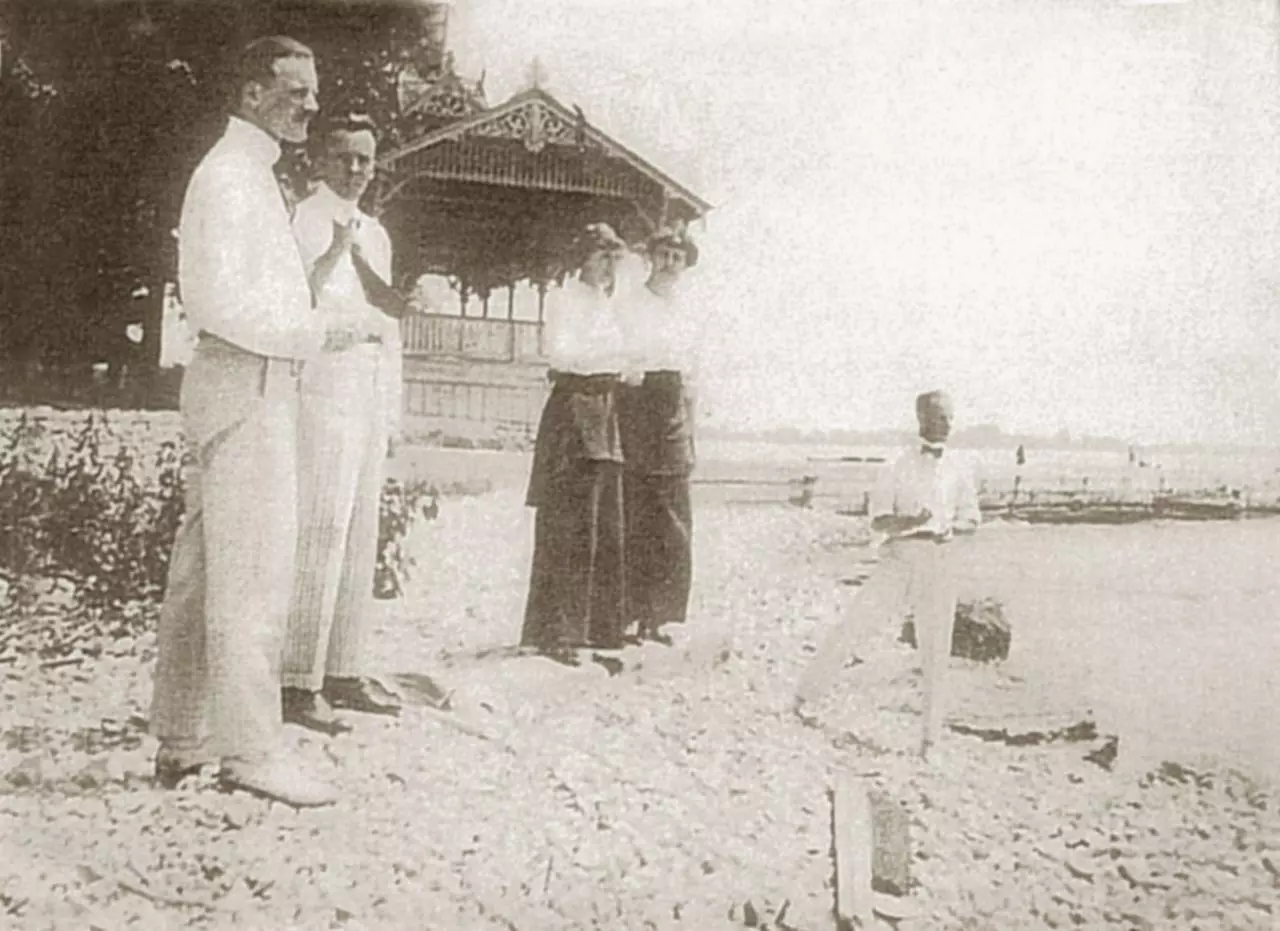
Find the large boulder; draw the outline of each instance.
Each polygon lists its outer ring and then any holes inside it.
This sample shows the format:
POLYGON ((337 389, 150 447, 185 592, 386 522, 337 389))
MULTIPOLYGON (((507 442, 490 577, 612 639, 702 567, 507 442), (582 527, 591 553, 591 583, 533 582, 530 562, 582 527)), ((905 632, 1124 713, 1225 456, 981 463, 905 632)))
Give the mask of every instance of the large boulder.
MULTIPOLYGON (((993 598, 984 598, 973 601, 958 602, 956 610, 951 655, 957 657, 983 662, 992 662, 1007 659, 1011 645, 1011 628, 1005 616, 1002 602, 993 598)), ((899 640, 914 648, 918 647, 913 620, 908 619, 903 625, 899 640)))

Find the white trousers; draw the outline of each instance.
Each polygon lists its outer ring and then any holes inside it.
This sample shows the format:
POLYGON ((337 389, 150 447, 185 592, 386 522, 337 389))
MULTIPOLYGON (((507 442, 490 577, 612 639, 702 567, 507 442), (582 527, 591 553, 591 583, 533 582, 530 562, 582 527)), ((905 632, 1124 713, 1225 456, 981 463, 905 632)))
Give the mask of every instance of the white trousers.
POLYGON ((828 692, 858 644, 865 642, 872 625, 899 624, 908 610, 913 617, 924 680, 924 725, 926 738, 936 741, 941 731, 944 714, 941 679, 950 655, 956 603, 956 586, 951 545, 905 539, 883 544, 880 562, 854 598, 846 617, 832 628, 803 675, 796 696, 805 703, 818 701, 828 692))
POLYGON ((282 681, 285 686, 319 692, 325 676, 346 677, 363 674, 363 642, 376 565, 380 496, 388 440, 379 348, 364 345, 308 365, 302 377, 300 410, 299 539, 296 571, 289 614, 282 681))
POLYGON ((282 737, 279 666, 294 567, 297 501, 296 486, 298 383, 295 364, 251 354, 222 343, 202 338, 184 374, 180 404, 184 433, 195 461, 187 466, 185 490, 186 510, 171 553, 167 586, 158 624, 158 652, 152 707, 152 732, 163 743, 175 746, 205 746, 211 756, 259 762, 279 751, 282 737))

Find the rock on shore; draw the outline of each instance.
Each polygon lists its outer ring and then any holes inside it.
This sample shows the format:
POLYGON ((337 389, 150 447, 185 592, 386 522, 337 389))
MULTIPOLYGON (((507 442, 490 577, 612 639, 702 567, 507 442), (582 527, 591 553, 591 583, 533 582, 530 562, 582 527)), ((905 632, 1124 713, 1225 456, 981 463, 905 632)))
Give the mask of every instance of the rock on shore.
MULTIPOLYGON (((45 668, 29 655, 0 670, 0 923, 26 928, 103 927, 462 929, 723 929, 744 927, 747 909, 770 928, 827 929, 832 901, 828 789, 837 773, 856 773, 908 814, 920 918, 899 928, 1274 928, 1280 920, 1280 817, 1270 792, 1237 774, 1167 767, 1140 779, 1108 772, 1084 760, 1079 745, 1009 746, 950 733, 928 765, 913 756, 920 697, 913 653, 887 628, 842 678, 813 729, 800 726, 788 712, 792 688, 815 645, 851 595, 839 582, 856 558, 847 522, 788 508, 705 509, 697 514, 695 599, 686 638, 676 648, 645 647, 613 678, 597 665, 571 670, 515 653, 532 534, 529 515, 514 492, 452 502, 414 540, 421 567, 408 600, 380 604, 371 646, 377 666, 402 684, 424 675, 457 690, 451 715, 411 703, 400 720, 357 718, 354 734, 330 740, 290 730, 302 753, 340 786, 344 798, 334 810, 299 813, 197 783, 163 794, 147 784, 154 743, 138 729, 147 708, 153 643, 149 635, 76 665, 45 668)), ((956 713, 1039 712, 1032 690, 995 667, 957 661, 952 668, 956 713)))
MULTIPOLYGON (((994 662, 1008 658, 1012 639, 1011 628, 1003 606, 997 599, 986 598, 977 600, 962 601, 957 604, 955 613, 951 656, 981 662, 994 662)), ((914 622, 909 618, 902 625, 900 641, 913 648, 917 647, 914 622)))

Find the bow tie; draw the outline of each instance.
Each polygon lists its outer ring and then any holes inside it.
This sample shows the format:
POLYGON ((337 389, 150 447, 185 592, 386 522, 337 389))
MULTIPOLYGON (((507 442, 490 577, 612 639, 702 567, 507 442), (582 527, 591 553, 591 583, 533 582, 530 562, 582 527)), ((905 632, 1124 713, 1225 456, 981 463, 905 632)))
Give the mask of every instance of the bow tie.
POLYGON ((926 455, 931 456, 936 459, 941 459, 944 452, 944 447, 926 444, 922 444, 920 448, 921 455, 926 455))

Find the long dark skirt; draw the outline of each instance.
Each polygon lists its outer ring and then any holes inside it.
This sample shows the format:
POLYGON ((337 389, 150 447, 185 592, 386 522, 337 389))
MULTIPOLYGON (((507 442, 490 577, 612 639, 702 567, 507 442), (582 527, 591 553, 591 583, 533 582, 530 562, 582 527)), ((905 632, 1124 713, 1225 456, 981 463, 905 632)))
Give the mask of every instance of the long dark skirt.
POLYGON ((536 508, 534 553, 521 644, 545 650, 578 647, 612 648, 621 646, 628 619, 623 477, 614 390, 616 378, 558 376, 540 423, 527 503, 536 508))
POLYGON ((692 514, 689 479, 694 463, 694 449, 691 404, 680 375, 674 372, 649 372, 642 385, 623 389, 620 405, 620 433, 626 460, 625 501, 629 607, 642 635, 670 623, 682 623, 686 620, 692 580, 692 514))
POLYGON ((641 634, 658 631, 665 624, 685 622, 692 584, 692 512, 688 476, 679 475, 629 476, 626 480, 627 555, 629 604, 632 616, 638 621, 641 634))
POLYGON ((622 468, 617 462, 583 461, 572 473, 564 474, 545 491, 545 498, 537 508, 533 561, 521 645, 547 649, 590 646, 609 649, 621 646, 628 613, 624 540, 622 468))

